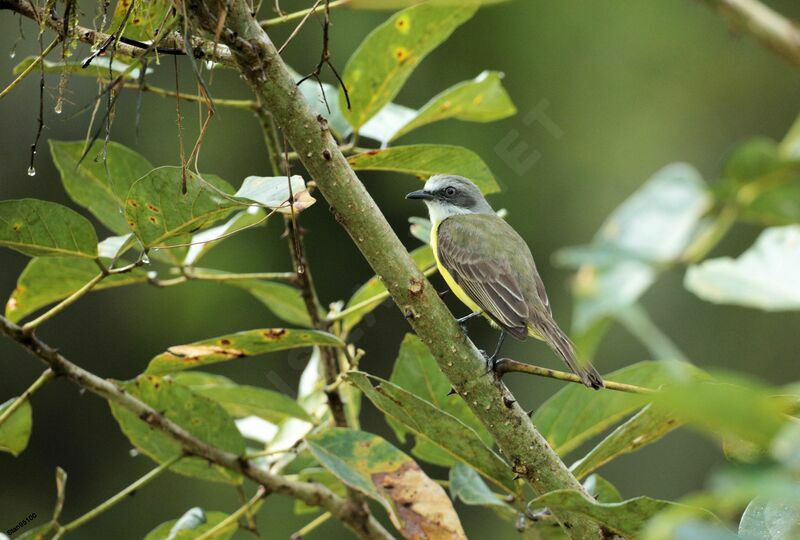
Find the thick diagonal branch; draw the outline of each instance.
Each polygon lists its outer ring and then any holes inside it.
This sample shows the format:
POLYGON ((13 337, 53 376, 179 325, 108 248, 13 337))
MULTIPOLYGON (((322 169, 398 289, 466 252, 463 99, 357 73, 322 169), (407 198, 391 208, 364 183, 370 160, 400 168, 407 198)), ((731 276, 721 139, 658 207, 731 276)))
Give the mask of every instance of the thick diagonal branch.
MULTIPOLYGON (((186 4, 193 22, 211 35, 220 30, 217 15, 227 8, 226 17, 219 37, 232 50, 240 71, 262 103, 269 110, 331 207, 337 220, 348 232, 366 259, 385 284, 394 301, 433 354, 449 380, 490 432, 515 471, 540 494, 557 489, 583 489, 535 428, 526 414, 503 385, 484 375, 485 363, 480 353, 462 332, 433 287, 416 267, 405 249, 337 146, 324 118, 313 114, 268 36, 248 11, 244 2, 227 3, 220 0, 207 0, 186 4)), ((565 529, 572 538, 600 538, 600 527, 589 519, 580 515, 560 512, 557 517, 570 526, 565 529)))
POLYGON ((701 0, 730 20, 737 27, 751 34, 765 46, 777 53, 796 66, 800 66, 800 31, 797 24, 757 0, 701 0))
POLYGON ((179 443, 187 454, 200 457, 226 468, 240 473, 263 486, 271 493, 283 494, 303 501, 312 506, 319 506, 330 512, 364 539, 388 539, 393 538, 379 522, 364 512, 358 504, 338 496, 322 485, 294 481, 258 468, 243 458, 202 441, 143 402, 120 388, 114 383, 99 377, 74 364, 34 335, 24 333, 21 328, 0 315, 0 333, 14 340, 49 366, 56 375, 66 377, 81 387, 130 411, 153 428, 164 433, 179 443))

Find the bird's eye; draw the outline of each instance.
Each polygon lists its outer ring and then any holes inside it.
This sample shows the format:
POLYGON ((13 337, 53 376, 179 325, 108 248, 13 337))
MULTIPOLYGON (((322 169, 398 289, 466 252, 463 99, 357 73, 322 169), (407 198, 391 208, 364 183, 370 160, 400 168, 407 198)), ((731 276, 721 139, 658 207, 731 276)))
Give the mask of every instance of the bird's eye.
POLYGON ((456 190, 454 187, 450 186, 450 187, 445 188, 444 192, 446 196, 451 197, 452 197, 456 194, 456 190))

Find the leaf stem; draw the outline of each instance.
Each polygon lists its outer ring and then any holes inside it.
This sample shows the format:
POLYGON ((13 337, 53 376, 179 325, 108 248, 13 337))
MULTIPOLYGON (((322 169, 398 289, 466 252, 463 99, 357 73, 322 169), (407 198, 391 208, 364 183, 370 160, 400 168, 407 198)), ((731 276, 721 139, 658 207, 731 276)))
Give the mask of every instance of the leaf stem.
POLYGON ((190 280, 197 280, 221 282, 229 281, 254 280, 287 281, 285 282, 296 283, 298 275, 294 272, 272 272, 250 273, 222 273, 218 274, 195 269, 185 268, 182 273, 190 280))
POLYGON ((213 538, 233 523, 237 522, 240 517, 248 513, 249 510, 260 500, 268 495, 267 489, 261 484, 253 497, 238 509, 238 510, 231 514, 214 527, 198 537, 196 540, 208 540, 213 538))
POLYGON ((93 289, 93 288, 109 274, 105 271, 102 271, 76 291, 49 310, 37 318, 24 324, 22 328, 23 333, 28 334, 32 332, 39 326, 59 313, 64 310, 93 289))
MULTIPOLYGON (((326 5, 318 5, 312 8, 309 8, 286 14, 282 16, 264 20, 259 22, 262 28, 267 28, 283 24, 306 17, 310 13, 324 10, 326 5)), ((332 8, 349 4, 353 0, 335 0, 330 2, 328 7, 332 8)))
POLYGON ((738 215, 738 209, 736 204, 729 204, 722 208, 722 209, 708 228, 700 233, 686 249, 681 259, 685 264, 695 264, 704 258, 720 241, 735 223, 738 215))
POLYGON ((140 478, 101 504, 79 517, 65 525, 59 528, 58 535, 63 535, 74 530, 108 510, 120 502, 129 495, 145 486, 185 456, 181 454, 163 463, 140 478))
POLYGON ((329 512, 325 512, 315 518, 310 522, 294 533, 290 536, 290 540, 300 540, 306 537, 310 533, 323 524, 329 520, 333 515, 329 512))
POLYGON ((39 65, 44 59, 56 46, 61 40, 60 36, 55 39, 32 61, 30 65, 25 68, 16 79, 15 79, 4 89, 0 93, 0 99, 4 98, 8 93, 12 90, 26 77, 32 72, 35 67, 39 65))
MULTIPOLYGON (((520 362, 509 358, 502 358, 496 363, 495 370, 500 375, 513 372, 523 373, 575 383, 583 384, 579 376, 575 374, 551 369, 520 362)), ((604 380, 604 386, 606 389, 630 393, 641 394, 651 394, 657 392, 657 390, 630 384, 604 380)))
POLYGON ((0 415, 0 426, 24 403, 47 382, 55 378, 55 374, 52 369, 47 368, 40 376, 6 409, 0 415))

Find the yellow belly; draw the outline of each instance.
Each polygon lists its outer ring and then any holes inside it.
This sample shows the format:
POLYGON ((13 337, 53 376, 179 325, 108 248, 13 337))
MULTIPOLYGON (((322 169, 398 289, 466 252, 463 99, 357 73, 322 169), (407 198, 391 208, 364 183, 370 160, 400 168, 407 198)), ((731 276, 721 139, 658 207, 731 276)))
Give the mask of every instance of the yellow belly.
POLYGON ((440 273, 449 287, 460 301, 468 307, 473 313, 482 311, 480 307, 472 300, 463 288, 459 286, 447 269, 440 262, 437 248, 439 223, 432 223, 430 243, 440 273))

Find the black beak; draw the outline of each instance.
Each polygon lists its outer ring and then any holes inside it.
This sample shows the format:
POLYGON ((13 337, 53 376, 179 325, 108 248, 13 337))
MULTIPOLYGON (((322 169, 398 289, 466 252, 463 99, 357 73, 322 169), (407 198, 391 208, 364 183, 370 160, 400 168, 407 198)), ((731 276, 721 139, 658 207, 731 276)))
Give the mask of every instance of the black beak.
POLYGON ((423 190, 418 190, 407 194, 405 198, 409 199, 430 200, 434 198, 430 192, 423 190))

